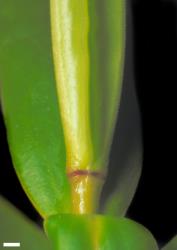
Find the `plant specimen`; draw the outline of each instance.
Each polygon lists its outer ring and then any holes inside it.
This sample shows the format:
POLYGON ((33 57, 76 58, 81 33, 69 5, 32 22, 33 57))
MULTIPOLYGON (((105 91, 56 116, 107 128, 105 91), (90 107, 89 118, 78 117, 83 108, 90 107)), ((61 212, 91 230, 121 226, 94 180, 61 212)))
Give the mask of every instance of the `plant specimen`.
MULTIPOLYGON (((124 217, 135 191, 140 174, 141 150, 141 140, 137 139, 137 144, 130 145, 130 151, 125 165, 117 165, 119 176, 116 186, 106 193, 104 187, 108 175, 109 156, 117 115, 119 115, 125 54, 126 34, 126 6, 124 0, 39 0, 33 1, 25 0, 0 0, 0 64, 1 98, 2 108, 6 126, 9 145, 16 172, 25 191, 34 206, 44 220, 44 229, 50 241, 52 246, 37 229, 25 222, 19 215, 15 215, 2 199, 1 206, 1 220, 8 215, 14 225, 20 225, 22 248, 28 250, 34 242, 33 249, 47 249, 52 248, 58 250, 118 250, 154 250, 158 249, 156 241, 148 230, 134 221, 124 217), (100 195, 104 197, 100 203, 100 195)), ((4 241, 5 234, 1 231, 1 240, 4 241)), ((172 250, 171 244, 164 250, 172 250)))

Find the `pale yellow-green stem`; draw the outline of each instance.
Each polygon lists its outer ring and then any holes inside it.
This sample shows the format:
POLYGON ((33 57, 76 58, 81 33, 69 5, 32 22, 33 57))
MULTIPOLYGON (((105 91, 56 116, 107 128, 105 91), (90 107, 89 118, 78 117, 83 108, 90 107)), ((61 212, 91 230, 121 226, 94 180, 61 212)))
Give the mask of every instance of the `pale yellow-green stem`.
POLYGON ((59 108, 61 115, 64 134, 67 158, 66 161, 66 173, 70 181, 74 213, 92 213, 96 211, 99 199, 99 195, 105 179, 107 162, 115 124, 118 106, 120 99, 124 51, 124 1, 122 0, 99 1, 89 0, 51 0, 51 21, 52 43, 54 67, 59 104, 59 108))
MULTIPOLYGON (((89 24, 88 11, 88 1, 81 1, 78 5, 78 1, 64 1, 52 0, 51 5, 52 40, 57 89, 62 120, 63 124, 67 155, 67 165, 66 170, 68 174, 78 170, 90 170, 92 164, 93 156, 92 143, 90 129, 89 91, 89 60, 88 41, 89 24), (76 13, 72 12, 74 7, 76 13)), ((94 211, 97 203, 96 199, 101 188, 102 181, 97 182, 96 178, 91 176, 87 172, 82 176, 70 176, 73 201, 73 213, 89 213, 94 211)))
POLYGON ((92 144, 90 132, 89 101, 89 58, 88 43, 84 41, 88 41, 89 24, 88 15, 88 1, 72 1, 66 0, 64 1, 52 0, 51 5, 52 40, 57 89, 59 98, 60 110, 62 118, 67 154, 67 171, 71 172, 78 169, 90 169, 92 158, 92 144), (73 11, 74 8, 75 14, 73 11))
POLYGON ((98 198, 104 181, 96 177, 89 175, 77 175, 71 179, 71 185, 73 204, 73 213, 77 213, 82 214, 90 213, 90 214, 96 211, 98 206, 99 199, 98 198))

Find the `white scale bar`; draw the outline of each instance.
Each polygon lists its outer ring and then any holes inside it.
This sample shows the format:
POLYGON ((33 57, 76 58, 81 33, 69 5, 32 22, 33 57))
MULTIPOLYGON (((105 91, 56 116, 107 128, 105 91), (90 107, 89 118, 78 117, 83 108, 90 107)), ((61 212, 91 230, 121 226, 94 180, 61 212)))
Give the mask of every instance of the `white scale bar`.
POLYGON ((20 247, 20 242, 4 242, 3 245, 3 247, 20 247))

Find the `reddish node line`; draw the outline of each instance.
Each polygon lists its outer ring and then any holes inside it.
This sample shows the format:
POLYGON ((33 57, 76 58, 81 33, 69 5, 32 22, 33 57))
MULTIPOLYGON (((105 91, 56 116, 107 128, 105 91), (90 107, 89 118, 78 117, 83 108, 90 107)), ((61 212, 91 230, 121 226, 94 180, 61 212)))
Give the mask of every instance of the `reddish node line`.
POLYGON ((67 173, 68 177, 71 178, 79 176, 91 176, 99 179, 104 181, 106 178, 106 177, 103 173, 94 171, 86 170, 75 170, 69 173, 67 173))

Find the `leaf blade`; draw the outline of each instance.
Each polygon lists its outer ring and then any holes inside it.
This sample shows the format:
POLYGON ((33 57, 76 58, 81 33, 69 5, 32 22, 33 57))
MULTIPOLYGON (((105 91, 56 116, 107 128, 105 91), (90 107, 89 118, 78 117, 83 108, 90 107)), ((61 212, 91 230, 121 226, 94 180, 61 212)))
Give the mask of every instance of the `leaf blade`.
POLYGON ((62 128, 59 114, 55 88, 55 84, 51 54, 50 31, 49 4, 47 0, 29 1, 18 0, 14 2, 10 0, 4 1, 0 0, 0 67, 1 95, 3 111, 6 126, 9 145, 15 169, 23 187, 28 196, 40 214, 44 217, 61 211, 66 212, 70 212, 70 190, 65 171, 65 147, 62 128))
POLYGON ((76 215, 72 214, 68 215, 58 215, 52 216, 47 219, 44 224, 45 229, 50 239, 52 239, 54 249, 57 250, 61 249, 72 250, 79 250, 84 249, 85 246, 87 250, 93 250, 97 249, 104 250, 115 250, 119 249, 124 250, 158 250, 158 246, 156 241, 151 233, 144 227, 140 224, 136 222, 126 218, 118 218, 109 216, 91 215, 76 215), (82 232, 82 235, 79 233, 82 232))
POLYGON ((175 236, 161 249, 164 250, 176 250, 177 248, 177 236, 175 236))
POLYGON ((132 36, 132 21, 130 7, 127 3, 126 10, 126 21, 127 25, 126 36, 126 50, 124 74, 122 94, 121 99, 119 113, 110 156, 110 162, 108 172, 108 178, 102 191, 100 211, 113 215, 124 216, 126 213, 136 191, 141 174, 142 168, 142 158, 143 154, 142 137, 141 120, 139 106, 134 78, 133 65, 133 57, 132 53, 133 49, 132 36))
MULTIPOLYGON (((26 250, 30 250, 31 248, 35 250, 50 250, 51 248, 49 241, 47 239, 42 231, 33 223, 22 214, 14 207, 2 197, 0 195, 0 240, 1 244, 5 242, 20 242, 21 244, 21 249, 26 250)), ((0 247, 1 250, 2 244, 0 247)))

